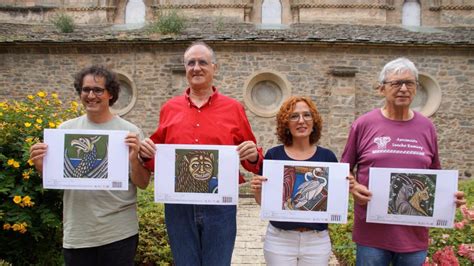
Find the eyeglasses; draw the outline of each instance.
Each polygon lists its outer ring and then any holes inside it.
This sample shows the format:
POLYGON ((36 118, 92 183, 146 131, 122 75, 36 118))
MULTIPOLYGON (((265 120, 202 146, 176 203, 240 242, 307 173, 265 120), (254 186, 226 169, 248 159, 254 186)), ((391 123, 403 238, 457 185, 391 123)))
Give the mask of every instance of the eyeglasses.
POLYGON ((417 84, 418 86, 418 81, 408 80, 396 80, 392 81, 384 81, 383 84, 390 84, 391 87, 395 89, 399 89, 401 88, 404 83, 407 89, 411 89, 416 88, 417 84))
POLYGON ((104 94, 105 90, 104 88, 96 87, 83 87, 81 90, 82 93, 89 96, 90 92, 94 92, 92 93, 97 96, 102 96, 104 94))
POLYGON ((198 60, 192 59, 191 60, 185 61, 185 66, 191 68, 195 67, 197 63, 200 67, 207 67, 210 63, 207 61, 202 59, 198 60))
POLYGON ((289 121, 296 122, 300 120, 300 117, 302 117, 304 121, 312 121, 313 119, 313 117, 311 113, 309 112, 305 112, 301 113, 292 113, 289 117, 289 121))

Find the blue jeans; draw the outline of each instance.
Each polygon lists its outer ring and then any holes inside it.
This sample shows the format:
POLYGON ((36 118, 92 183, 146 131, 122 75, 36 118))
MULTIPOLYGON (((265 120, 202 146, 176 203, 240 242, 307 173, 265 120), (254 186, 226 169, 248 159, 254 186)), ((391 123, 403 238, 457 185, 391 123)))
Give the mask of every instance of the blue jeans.
POLYGON ((198 265, 213 266, 221 266, 230 265, 233 251, 236 234, 236 206, 200 205, 174 204, 165 204, 165 219, 174 261, 176 266, 194 266, 198 265))
POLYGON ((423 264, 427 255, 427 250, 418 251, 414 252, 403 253, 399 253, 377 248, 365 246, 357 244, 356 266, 379 266, 390 265, 391 262, 393 266, 419 266, 423 264))

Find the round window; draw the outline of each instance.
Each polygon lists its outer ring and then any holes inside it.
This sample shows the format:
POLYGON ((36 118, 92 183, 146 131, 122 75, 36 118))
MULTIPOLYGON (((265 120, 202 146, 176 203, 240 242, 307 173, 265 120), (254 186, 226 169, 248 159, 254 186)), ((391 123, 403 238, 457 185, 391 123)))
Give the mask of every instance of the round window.
POLYGON ((279 74, 272 71, 261 71, 254 74, 248 79, 244 88, 245 90, 244 99, 245 103, 250 110, 256 114, 263 117, 272 117, 277 113, 284 100, 289 97, 291 93, 288 81, 279 74))
POLYGON ((419 74, 419 81, 420 85, 417 89, 416 95, 411 105, 413 109, 420 112, 424 115, 428 117, 434 114, 438 109, 440 105, 441 101, 441 90, 438 83, 430 76, 426 74, 419 74))
POLYGON ((126 114, 132 109, 135 104, 137 95, 137 91, 134 82, 125 74, 116 70, 115 72, 117 75, 120 85, 120 91, 118 100, 114 104, 111 108, 113 113, 117 114, 121 116, 126 114))

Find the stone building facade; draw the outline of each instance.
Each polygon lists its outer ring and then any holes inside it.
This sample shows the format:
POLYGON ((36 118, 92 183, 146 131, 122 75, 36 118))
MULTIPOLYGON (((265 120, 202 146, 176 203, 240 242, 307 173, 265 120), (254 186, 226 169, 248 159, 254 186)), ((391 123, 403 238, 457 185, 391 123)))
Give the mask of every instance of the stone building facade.
POLYGON ((9 5, 0 6, 0 73, 0 99, 21 98, 38 90, 57 91, 63 99, 76 98, 72 85, 72 75, 88 64, 104 63, 118 72, 124 86, 124 91, 116 110, 127 119, 142 127, 146 134, 151 134, 156 127, 161 105, 173 96, 181 94, 186 86, 182 57, 185 47, 194 40, 204 40, 216 50, 219 68, 215 83, 223 93, 239 100, 245 107, 258 142, 265 150, 276 144, 274 115, 282 101, 289 95, 308 95, 316 102, 324 120, 321 145, 333 149, 340 158, 352 120, 364 113, 383 104, 375 89, 378 73, 386 62, 400 56, 408 57, 419 67, 421 84, 414 107, 432 119, 438 130, 440 155, 444 169, 460 169, 460 177, 471 177, 474 163, 474 49, 473 6, 463 1, 419 1, 421 26, 401 27, 403 0, 371 1, 366 0, 348 1, 280 1, 281 25, 268 28, 261 24, 263 1, 160 1, 144 0, 146 21, 156 17, 156 10, 175 8, 190 18, 184 31, 176 35, 151 34, 142 29, 125 30, 112 26, 124 22, 125 15, 121 10, 127 7, 127 1, 115 0, 30 0, 24 1, 6 0, 9 5), (58 7, 82 19, 81 24, 74 33, 60 34, 47 21, 47 17, 58 7), (355 15, 348 19, 338 17, 349 12, 355 15))

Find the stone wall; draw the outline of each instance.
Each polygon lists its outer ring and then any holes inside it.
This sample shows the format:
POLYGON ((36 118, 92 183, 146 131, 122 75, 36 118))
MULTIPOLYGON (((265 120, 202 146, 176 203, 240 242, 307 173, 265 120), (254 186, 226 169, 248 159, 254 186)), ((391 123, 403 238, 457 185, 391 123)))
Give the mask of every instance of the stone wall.
MULTIPOLYGON (((317 22, 332 23, 349 23, 369 25, 377 24, 381 25, 385 24, 400 25, 402 20, 402 9, 404 0, 281 0, 282 24, 317 22)), ((48 22, 48 18, 58 10, 64 11, 70 14, 75 18, 77 23, 84 24, 98 24, 109 23, 120 24, 124 23, 124 17, 127 0, 29 0, 25 1, 15 0, 3 0, 0 4, 0 21, 26 23, 48 22)), ((239 0, 235 1, 227 0, 214 1, 204 0, 181 0, 177 1, 159 0, 142 0, 146 7, 146 21, 151 21, 156 18, 155 11, 175 9, 185 16, 192 18, 215 18, 249 22, 260 24, 263 0, 239 0)), ((474 22, 474 5, 473 1, 453 0, 421 0, 421 26, 471 26, 474 22)))
MULTIPOLYGON (((292 94, 309 95, 315 100, 324 120, 323 133, 320 145, 332 148, 340 158, 351 122, 360 115, 383 104, 383 99, 379 97, 374 89, 378 73, 386 62, 400 56, 406 56, 415 62, 421 72, 431 76, 439 83, 442 93, 442 100, 438 111, 431 117, 438 129, 442 166, 447 169, 459 169, 462 177, 472 176, 474 157, 474 108, 472 102, 474 95, 474 52, 466 48, 374 46, 299 44, 235 44, 223 42, 212 44, 217 53, 219 68, 215 83, 223 93, 244 102, 245 80, 260 69, 270 69, 280 73, 289 81, 292 94), (351 75, 340 75, 333 69, 343 67, 350 68, 351 75)), ((77 99, 72 86, 72 75, 83 67, 93 63, 103 63, 131 77, 138 90, 136 105, 124 117, 142 127, 148 136, 156 128, 160 106, 173 96, 182 93, 185 82, 181 61, 186 44, 108 44, 90 45, 54 44, 0 46, 0 100, 23 97, 38 90, 57 91, 64 98, 77 99)), ((276 144, 274 116, 266 119, 246 110, 259 144, 267 149, 276 144)))

